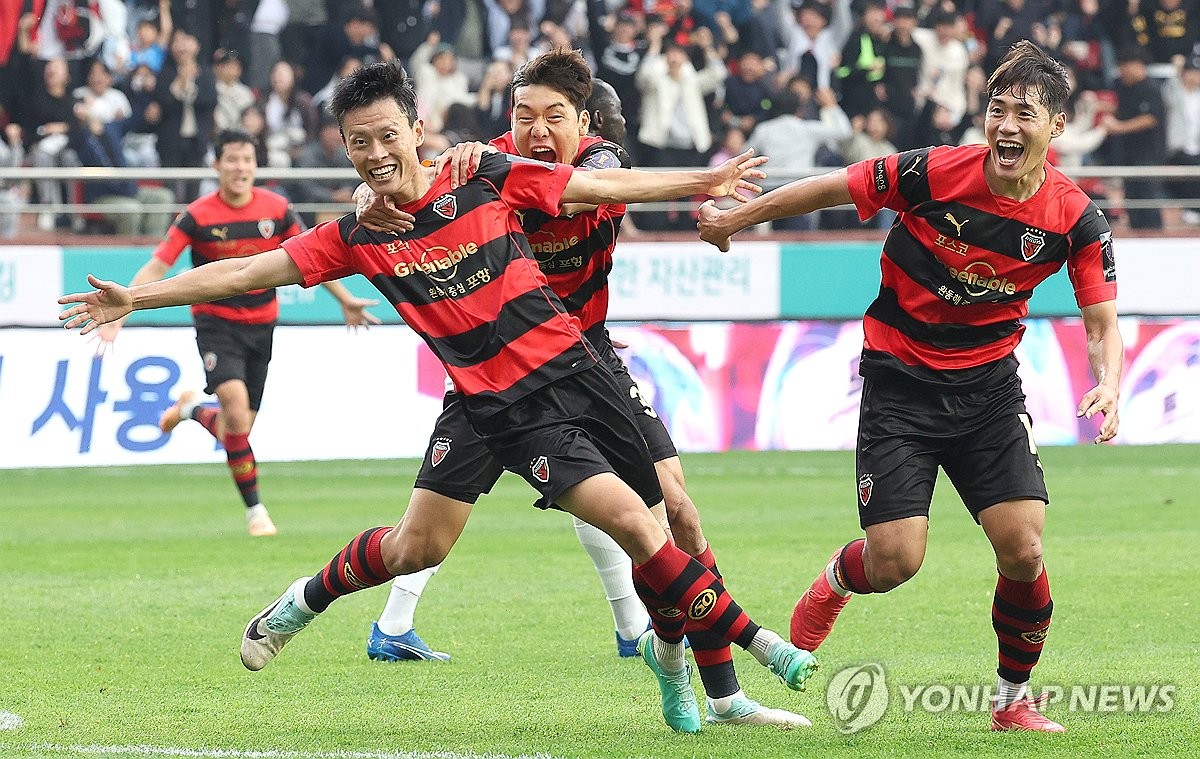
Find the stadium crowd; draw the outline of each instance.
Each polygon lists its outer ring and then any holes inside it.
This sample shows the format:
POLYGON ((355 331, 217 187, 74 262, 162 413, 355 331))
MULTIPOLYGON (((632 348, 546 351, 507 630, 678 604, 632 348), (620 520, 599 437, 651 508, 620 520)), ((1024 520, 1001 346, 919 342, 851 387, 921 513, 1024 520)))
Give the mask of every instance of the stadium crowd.
MULTIPOLYGON (((336 126, 323 109, 337 80, 360 64, 398 57, 415 78, 429 156, 461 140, 487 140, 508 130, 512 71, 537 53, 560 44, 578 48, 621 97, 628 126, 628 150, 641 166, 698 166, 720 161, 748 146, 771 157, 771 170, 781 181, 797 173, 920 146, 981 141, 986 76, 1014 40, 1031 39, 1068 65, 1076 84, 1068 106, 1068 130, 1053 143, 1051 160, 1067 167, 1088 164, 1131 166, 1200 165, 1200 0, 763 0, 378 0, 359 3, 325 0, 18 0, 0 8, 0 166, 202 167, 209 164, 214 130, 239 125, 259 138, 259 164, 270 167, 349 167, 336 126)), ((188 201, 197 189, 182 183, 41 180, 0 185, 0 235, 14 235, 16 213, 32 197, 45 205, 81 201, 122 207, 102 222, 125 234, 159 234, 170 217, 130 213, 130 205, 188 201)), ((1148 200, 1200 197, 1200 181, 1137 177, 1120 182, 1084 181, 1083 188, 1096 197, 1148 200)), ((354 182, 282 182, 274 188, 298 203, 349 202, 354 182)), ((644 211, 634 217, 642 230, 694 230, 694 214, 644 211)), ((1109 216, 1136 229, 1161 229, 1162 210, 1133 205, 1109 216)), ((81 216, 43 212, 36 217, 40 229, 82 228, 81 216)), ((782 225, 857 225, 836 210, 820 219, 784 220, 782 225)), ((1183 211, 1182 222, 1200 225, 1200 202, 1183 211)))

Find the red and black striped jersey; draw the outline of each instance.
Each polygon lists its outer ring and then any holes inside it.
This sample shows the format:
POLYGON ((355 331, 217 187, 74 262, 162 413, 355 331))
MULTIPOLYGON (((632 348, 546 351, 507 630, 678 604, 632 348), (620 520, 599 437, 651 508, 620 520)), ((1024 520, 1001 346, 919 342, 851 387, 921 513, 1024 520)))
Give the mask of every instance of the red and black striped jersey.
MULTIPOLYGON (((184 249, 190 246, 193 268, 217 260, 248 256, 278 248, 284 240, 302 232, 303 225, 292 210, 287 199, 271 191, 254 186, 250 202, 243 207, 234 207, 225 202, 215 190, 190 203, 170 227, 164 239, 158 244, 153 255, 168 265, 173 265, 184 249)), ((207 314, 239 323, 254 324, 273 323, 278 317, 278 305, 274 289, 254 291, 210 303, 195 304, 191 307, 194 314, 207 314)))
MULTIPOLYGON (((604 327, 609 301, 608 278, 611 271, 613 250, 626 209, 625 204, 607 204, 590 211, 569 216, 560 216, 533 209, 521 213, 521 222, 536 260, 551 286, 569 312, 579 318, 586 336, 597 347, 606 341, 604 327)), ((629 156, 621 146, 598 137, 587 136, 581 139, 574 165, 584 170, 629 167, 629 156)), ((518 154, 512 134, 509 132, 491 141, 491 145, 509 154, 518 154)))
POLYGON ((424 197, 400 207, 415 217, 415 230, 400 236, 373 232, 358 224, 353 214, 317 226, 282 245, 301 270, 305 287, 358 272, 366 276, 442 361, 451 380, 464 396, 467 410, 478 419, 490 416, 537 389, 595 364, 597 359, 582 336, 578 320, 567 313, 536 264, 515 212, 526 208, 555 213, 573 168, 559 164, 549 164, 495 152, 484 156, 471 180, 451 191, 448 167, 440 173, 424 197))
POLYGON ((1116 298, 1116 279, 1111 230, 1105 216, 1071 180, 1047 163, 1045 181, 1032 198, 1022 202, 991 194, 984 176, 987 145, 925 148, 863 161, 848 168, 848 188, 863 221, 885 206, 901 213, 883 244, 881 290, 864 317, 865 346, 860 373, 869 377, 879 372, 898 372, 921 382, 963 390, 991 381, 997 372, 1010 373, 1017 366, 1012 354, 1025 329, 1019 320, 1028 314, 1028 300, 1036 286, 1065 265, 1080 308, 1116 298))

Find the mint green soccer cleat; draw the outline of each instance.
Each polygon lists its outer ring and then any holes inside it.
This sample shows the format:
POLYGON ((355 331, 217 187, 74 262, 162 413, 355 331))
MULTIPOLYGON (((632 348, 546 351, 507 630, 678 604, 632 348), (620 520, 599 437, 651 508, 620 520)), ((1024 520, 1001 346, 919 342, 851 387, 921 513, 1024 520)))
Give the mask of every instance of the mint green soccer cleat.
POLYGON ((308 624, 316 615, 304 611, 296 603, 296 594, 301 593, 310 578, 302 577, 293 582, 279 598, 249 621, 243 636, 240 653, 243 666, 252 671, 261 670, 277 655, 282 647, 308 624))
POLYGON ((805 683, 819 667, 815 658, 810 652, 800 649, 788 642, 780 640, 770 646, 767 652, 768 658, 768 668, 788 687, 793 690, 801 691, 805 690, 805 683))
POLYGON ((785 729, 791 729, 797 727, 811 727, 811 722, 803 715, 776 708, 766 707, 743 695, 734 699, 729 709, 723 713, 717 711, 711 698, 707 700, 707 722, 713 724, 750 725, 770 726, 785 729))
POLYGON ((673 731, 687 733, 698 733, 701 729, 701 723, 698 707, 691 684, 691 666, 685 663, 685 669, 678 673, 668 674, 664 672, 655 655, 654 646, 655 633, 649 629, 638 639, 637 650, 646 665, 656 675, 661 693, 662 710, 665 721, 673 731))

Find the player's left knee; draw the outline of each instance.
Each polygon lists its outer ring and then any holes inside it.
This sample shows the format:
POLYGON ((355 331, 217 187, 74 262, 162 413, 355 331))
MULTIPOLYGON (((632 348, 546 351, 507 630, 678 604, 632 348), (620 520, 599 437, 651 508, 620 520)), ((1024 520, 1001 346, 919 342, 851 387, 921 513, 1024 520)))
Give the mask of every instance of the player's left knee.
POLYGON ((997 562, 1002 573, 1011 579, 1024 580, 1036 579, 1042 568, 1043 556, 1042 544, 1040 538, 1028 538, 997 552, 997 562))

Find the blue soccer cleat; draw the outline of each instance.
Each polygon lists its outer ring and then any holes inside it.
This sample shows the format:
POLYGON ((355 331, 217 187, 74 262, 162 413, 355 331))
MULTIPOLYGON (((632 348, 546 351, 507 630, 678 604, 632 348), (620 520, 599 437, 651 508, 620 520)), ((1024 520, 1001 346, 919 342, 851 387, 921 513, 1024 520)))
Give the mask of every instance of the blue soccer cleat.
POLYGON ((433 651, 413 629, 401 635, 387 635, 381 632, 376 621, 372 627, 367 643, 367 655, 370 660, 395 662, 402 661, 448 661, 452 658, 448 653, 433 651))

